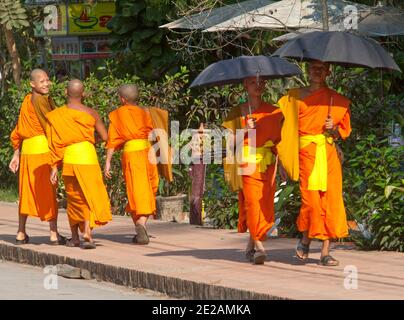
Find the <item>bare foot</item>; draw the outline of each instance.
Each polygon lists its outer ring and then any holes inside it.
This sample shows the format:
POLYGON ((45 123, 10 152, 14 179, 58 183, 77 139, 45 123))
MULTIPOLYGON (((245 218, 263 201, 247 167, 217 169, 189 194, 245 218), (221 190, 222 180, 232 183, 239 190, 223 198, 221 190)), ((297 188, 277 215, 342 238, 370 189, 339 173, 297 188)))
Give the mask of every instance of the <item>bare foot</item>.
POLYGON ((53 242, 58 241, 59 239, 59 234, 56 232, 51 232, 50 235, 50 241, 53 242))
POLYGON ((18 232, 16 238, 16 240, 24 240, 26 236, 26 233, 24 232, 18 232))
POLYGON ((84 233, 82 237, 84 241, 90 242, 94 242, 92 237, 91 234, 84 233))

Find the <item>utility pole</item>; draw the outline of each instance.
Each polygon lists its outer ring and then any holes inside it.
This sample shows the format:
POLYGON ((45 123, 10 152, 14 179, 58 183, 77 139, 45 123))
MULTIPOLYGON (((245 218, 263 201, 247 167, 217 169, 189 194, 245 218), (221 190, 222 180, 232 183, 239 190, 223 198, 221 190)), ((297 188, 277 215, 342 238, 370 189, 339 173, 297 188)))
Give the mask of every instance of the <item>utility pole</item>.
POLYGON ((329 23, 328 11, 327 0, 321 0, 322 8, 322 17, 323 31, 329 31, 329 26, 328 21, 329 23))

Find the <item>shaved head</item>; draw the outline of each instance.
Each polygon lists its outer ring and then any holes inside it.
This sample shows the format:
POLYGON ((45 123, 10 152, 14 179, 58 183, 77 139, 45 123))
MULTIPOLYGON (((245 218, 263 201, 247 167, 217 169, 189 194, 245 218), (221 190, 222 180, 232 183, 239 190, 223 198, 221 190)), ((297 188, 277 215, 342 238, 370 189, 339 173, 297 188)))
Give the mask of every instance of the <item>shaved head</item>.
POLYGON ((129 103, 130 103, 134 104, 138 102, 139 97, 138 88, 136 85, 132 84, 127 84, 120 86, 120 87, 118 91, 119 96, 124 99, 129 103))
POLYGON ((30 74, 30 80, 33 81, 37 81, 41 76, 45 76, 48 77, 48 76, 47 72, 41 69, 37 68, 38 69, 33 69, 30 74))
POLYGON ((47 72, 41 69, 35 69, 31 71, 30 76, 30 84, 34 94, 35 93, 45 95, 49 94, 50 87, 51 83, 49 78, 47 72))
POLYGON ((69 81, 67 85, 67 93, 68 97, 73 98, 82 98, 83 96, 84 91, 84 87, 83 83, 79 80, 78 79, 74 79, 74 80, 69 81))

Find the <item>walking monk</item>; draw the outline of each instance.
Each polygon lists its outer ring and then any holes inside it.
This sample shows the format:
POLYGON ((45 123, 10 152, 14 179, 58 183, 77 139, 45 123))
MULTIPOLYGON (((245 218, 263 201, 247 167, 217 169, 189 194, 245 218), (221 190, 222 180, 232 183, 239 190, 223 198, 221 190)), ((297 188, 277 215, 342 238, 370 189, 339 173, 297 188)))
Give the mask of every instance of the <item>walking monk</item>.
POLYGON ((26 224, 28 216, 38 217, 43 221, 48 221, 50 226, 50 244, 55 245, 64 244, 66 239, 58 234, 57 227, 57 213, 58 213, 55 190, 50 181, 51 166, 50 165, 50 154, 48 146, 48 142, 45 135, 46 121, 46 114, 55 108, 53 101, 48 95, 51 83, 46 72, 40 69, 34 69, 30 75, 30 84, 33 91, 25 97, 21 107, 17 125, 11 134, 11 140, 14 150, 14 154, 9 166, 10 170, 15 174, 20 168, 19 175, 19 226, 16 238, 16 244, 25 244, 29 242, 29 237, 26 232, 26 224))
POLYGON ((105 127, 96 111, 82 104, 84 86, 80 80, 70 80, 67 86, 67 105, 57 109, 47 114, 48 123, 47 134, 51 151, 51 161, 52 165, 51 180, 56 185, 58 166, 63 163, 62 173, 67 197, 67 211, 73 238, 66 244, 71 247, 80 245, 79 230, 83 233, 83 249, 95 249, 96 246, 92 237, 92 228, 103 225, 112 219, 109 200, 94 146, 95 140, 94 133, 95 129, 104 142, 107 138, 107 132, 105 127))
POLYGON ((283 116, 280 109, 262 101, 261 96, 265 87, 265 80, 255 77, 244 79, 244 86, 248 94, 248 102, 231 110, 222 125, 236 135, 238 130, 243 129, 242 144, 243 159, 238 168, 225 163, 225 175, 233 190, 239 189, 239 208, 238 231, 243 232, 249 230, 250 236, 246 250, 246 258, 255 264, 263 264, 266 258, 266 254, 262 241, 266 240, 268 232, 274 223, 274 206, 276 155, 276 145, 280 141, 283 116), (231 172, 231 168, 240 169, 239 173, 231 172))
POLYGON ((318 61, 309 62, 308 72, 310 85, 304 88, 290 90, 288 94, 280 99, 279 104, 285 116, 284 129, 282 133, 282 141, 278 148, 280 159, 290 177, 294 180, 300 179, 301 198, 302 202, 297 222, 298 230, 303 233, 303 238, 299 242, 295 253, 299 259, 305 260, 308 256, 311 239, 315 238, 323 241, 320 263, 326 266, 335 266, 340 263, 329 254, 330 239, 347 237, 348 233, 346 217, 342 194, 342 173, 340 159, 334 140, 340 137, 345 140, 350 134, 351 130, 350 119, 349 100, 328 87, 325 81, 330 72, 329 64, 318 61))
MULTIPOLYGON (((153 129, 163 129, 163 136, 160 136, 161 142, 168 142, 167 138, 168 122, 168 112, 157 108, 146 108, 139 106, 138 102, 139 98, 139 93, 136 85, 128 84, 120 87, 118 91, 119 96, 122 106, 109 114, 110 124, 108 133, 107 152, 106 163, 104 173, 107 178, 111 178, 111 161, 114 151, 118 150, 123 148, 122 157, 122 166, 126 187, 128 202, 125 210, 130 213, 135 226, 136 234, 133 239, 133 243, 145 245, 149 243, 149 237, 146 230, 146 223, 149 217, 155 215, 156 211, 156 196, 159 180, 159 172, 154 151, 149 140, 149 135, 153 129)), ((160 154, 162 162, 161 173, 168 181, 172 181, 171 167, 167 158, 167 143, 160 144, 160 154)))

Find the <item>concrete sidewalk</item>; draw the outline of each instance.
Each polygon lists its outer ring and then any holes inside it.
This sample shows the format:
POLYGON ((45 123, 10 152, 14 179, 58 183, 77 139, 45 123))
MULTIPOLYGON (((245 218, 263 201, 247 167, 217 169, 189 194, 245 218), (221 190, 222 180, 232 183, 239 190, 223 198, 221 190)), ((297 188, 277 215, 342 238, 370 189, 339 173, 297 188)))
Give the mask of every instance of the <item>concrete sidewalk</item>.
MULTIPOLYGON (((245 261, 244 249, 249 234, 239 234, 232 230, 219 230, 151 220, 149 226, 150 244, 146 246, 132 245, 131 240, 134 233, 134 227, 130 218, 115 216, 111 223, 94 231, 97 250, 87 250, 48 245, 48 224, 35 219, 28 219, 27 232, 30 237, 30 244, 19 246, 13 245, 17 228, 17 205, 7 203, 0 203, 0 258, 40 266, 64 263, 87 269, 98 279, 132 287, 140 287, 157 291, 176 297, 195 299, 404 299, 404 254, 394 252, 358 251, 347 245, 334 245, 332 254, 342 263, 337 267, 325 267, 317 265, 320 254, 320 242, 313 242, 309 261, 304 265, 294 257, 295 239, 271 239, 266 242, 266 246, 269 260, 265 265, 257 266, 245 261), (355 276, 352 270, 357 270, 357 289, 346 289, 343 283, 349 283, 349 277, 355 276)), ((70 235, 66 214, 62 209, 59 218, 59 230, 64 235, 70 235)))

